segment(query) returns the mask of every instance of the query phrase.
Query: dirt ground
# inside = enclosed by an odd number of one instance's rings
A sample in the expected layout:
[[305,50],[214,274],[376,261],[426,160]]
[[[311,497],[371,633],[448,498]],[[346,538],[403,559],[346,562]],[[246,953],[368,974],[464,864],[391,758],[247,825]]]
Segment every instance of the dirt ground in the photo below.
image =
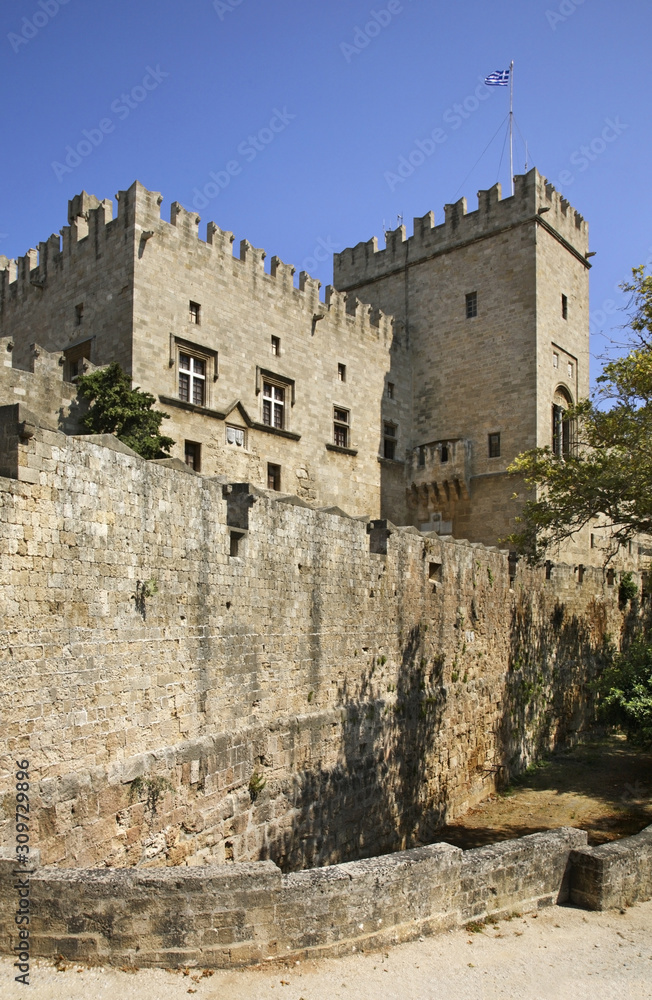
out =
[[637,833],[652,822],[652,754],[634,750],[621,736],[588,740],[569,751],[553,755],[521,776],[504,792],[487,800],[438,832],[437,839],[465,849],[563,826],[577,827],[587,831],[590,845],[596,845]]

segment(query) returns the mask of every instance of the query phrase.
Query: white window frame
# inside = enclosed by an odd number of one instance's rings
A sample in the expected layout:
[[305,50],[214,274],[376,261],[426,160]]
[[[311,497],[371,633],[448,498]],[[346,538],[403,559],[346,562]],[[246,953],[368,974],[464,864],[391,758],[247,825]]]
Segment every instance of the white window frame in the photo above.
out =
[[[177,375],[177,386],[178,396],[181,401],[204,407],[208,405],[208,377],[209,358],[198,352],[196,353],[184,348],[179,348],[178,352]],[[184,399],[181,392],[181,379],[182,375],[188,376],[188,398]],[[196,384],[201,384],[202,403],[198,403],[194,400]],[[203,365],[203,373],[194,370],[196,361]],[[186,358],[188,359],[188,367],[183,363]]]
[[[262,390],[262,424],[277,430],[287,430],[287,392],[288,386],[278,382],[263,377]],[[266,404],[269,404],[269,421],[265,420]],[[275,419],[276,415],[280,409],[280,424],[277,424]],[[281,399],[276,398],[276,393],[281,393]]]

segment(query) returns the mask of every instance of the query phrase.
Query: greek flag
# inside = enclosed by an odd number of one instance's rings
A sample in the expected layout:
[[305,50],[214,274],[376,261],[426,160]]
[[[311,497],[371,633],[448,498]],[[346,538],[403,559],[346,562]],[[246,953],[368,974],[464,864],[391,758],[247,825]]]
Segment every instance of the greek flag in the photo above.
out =
[[502,71],[495,71],[485,78],[485,85],[490,86],[509,86],[510,69]]

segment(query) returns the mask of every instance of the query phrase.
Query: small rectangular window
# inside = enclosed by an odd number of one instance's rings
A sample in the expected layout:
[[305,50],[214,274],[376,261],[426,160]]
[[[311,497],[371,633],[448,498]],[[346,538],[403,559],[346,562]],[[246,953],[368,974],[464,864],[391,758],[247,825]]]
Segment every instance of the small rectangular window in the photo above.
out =
[[78,326],[82,324],[84,307],[83,303],[80,303],[75,306],[75,325]]
[[334,445],[348,449],[349,445],[349,428],[350,414],[348,410],[334,406]]
[[562,318],[567,321],[568,315],[568,299],[566,295],[562,293],[561,298]]
[[230,548],[229,555],[232,557],[238,557],[240,548],[240,543],[244,536],[244,533],[235,531],[230,531]]
[[276,336],[271,336],[271,351],[272,355],[276,356],[280,356],[281,351],[280,350],[280,338]]
[[582,584],[584,579],[585,568],[583,564],[579,564],[577,568],[577,580],[578,584]]
[[567,373],[569,378],[573,378],[573,363],[569,361],[567,368]]
[[545,578],[548,582],[552,577],[552,569],[553,565],[551,561],[547,560],[545,563]]
[[425,467],[426,454],[426,450],[425,446],[420,446],[418,449],[418,467]]
[[559,355],[557,352],[553,352],[553,368],[556,368],[555,369],[559,367]]
[[447,463],[449,459],[449,449],[447,445],[442,445],[441,448],[440,457],[441,463]]
[[606,577],[606,582],[609,587],[613,587],[615,580],[615,570],[611,568],[607,570]]
[[488,435],[488,452],[489,458],[495,458],[500,457],[500,433],[492,433]]
[[200,325],[200,304],[199,304],[190,300],[189,305],[189,322],[196,325]]
[[391,423],[384,423],[384,441],[383,454],[385,459],[395,460],[396,456],[396,447],[397,443],[396,438],[396,433],[397,429],[395,425]]
[[338,363],[337,367],[338,381],[342,382],[346,382],[346,364]]
[[268,463],[267,468],[267,488],[276,491],[280,491],[281,487],[281,468],[279,465]]
[[477,316],[477,292],[471,292],[466,295],[466,318],[473,318]]
[[285,388],[264,381],[263,386],[263,424],[279,429],[283,429],[285,424]]
[[394,398],[395,386],[393,382],[387,382],[386,393],[388,398],[392,399]]
[[185,441],[185,463],[195,471],[200,473],[201,465],[201,447],[200,443],[191,441]]

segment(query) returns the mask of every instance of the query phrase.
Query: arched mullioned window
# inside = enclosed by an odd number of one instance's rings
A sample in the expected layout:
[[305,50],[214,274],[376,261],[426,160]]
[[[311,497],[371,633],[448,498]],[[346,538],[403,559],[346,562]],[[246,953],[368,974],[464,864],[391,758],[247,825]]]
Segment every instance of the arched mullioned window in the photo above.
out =
[[568,409],[573,405],[573,401],[567,389],[563,386],[559,386],[555,391],[552,408],[552,450],[558,457],[566,457],[574,453],[575,443],[575,432],[574,421],[565,416]]

